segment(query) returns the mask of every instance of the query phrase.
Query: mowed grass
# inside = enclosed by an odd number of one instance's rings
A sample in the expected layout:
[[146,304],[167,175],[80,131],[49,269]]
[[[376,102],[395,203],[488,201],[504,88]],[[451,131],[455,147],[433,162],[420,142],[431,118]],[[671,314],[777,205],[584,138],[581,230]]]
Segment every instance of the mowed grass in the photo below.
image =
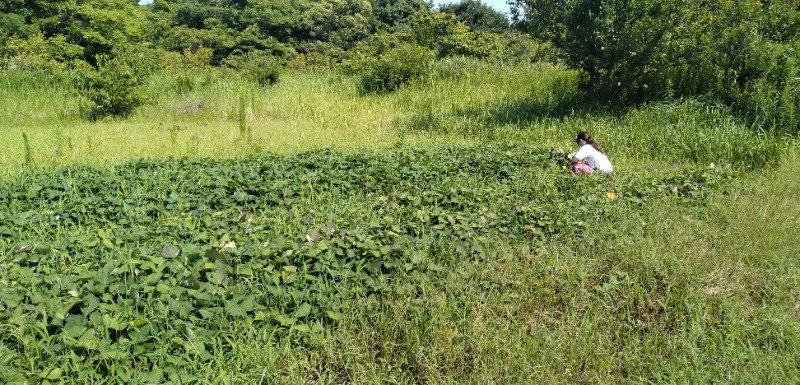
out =
[[[21,94],[12,86],[0,91],[3,118],[0,178],[14,177],[26,168],[85,163],[106,166],[138,157],[231,157],[259,150],[283,153],[330,147],[347,150],[378,149],[404,143],[419,146],[440,143],[518,142],[569,149],[578,130],[589,131],[609,153],[620,177],[715,164],[731,164],[742,171],[736,179],[701,205],[686,205],[677,200],[654,201],[645,206],[621,205],[608,216],[587,218],[594,230],[577,239],[559,237],[524,246],[499,239],[494,246],[501,258],[479,261],[466,259],[444,266],[439,280],[406,282],[398,279],[384,297],[362,299],[322,341],[300,344],[244,322],[232,325],[233,336],[215,341],[212,360],[195,363],[202,383],[300,384],[305,383],[503,384],[514,383],[596,384],[619,383],[791,383],[800,377],[800,239],[795,233],[800,223],[800,155],[782,139],[758,134],[720,108],[693,101],[657,104],[620,112],[585,110],[574,99],[575,74],[547,65],[509,67],[462,61],[439,63],[436,76],[390,95],[359,95],[354,78],[331,73],[286,73],[276,85],[260,89],[220,73],[197,73],[192,92],[177,93],[174,76],[166,74],[149,84],[149,94],[158,96],[127,120],[87,123],[80,118],[80,101],[55,85],[40,84]],[[252,139],[242,134],[239,116],[243,105]],[[410,297],[399,289],[411,283],[421,295]],[[32,164],[27,165],[22,133],[28,137]],[[85,383],[101,381],[89,374]]]

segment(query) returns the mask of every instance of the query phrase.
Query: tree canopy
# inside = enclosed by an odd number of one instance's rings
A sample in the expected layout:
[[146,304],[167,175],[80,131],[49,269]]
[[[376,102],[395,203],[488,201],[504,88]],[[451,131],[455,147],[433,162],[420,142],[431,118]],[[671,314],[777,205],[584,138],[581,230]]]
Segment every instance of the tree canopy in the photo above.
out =
[[473,30],[487,31],[492,32],[503,32],[509,28],[509,19],[500,12],[478,0],[463,0],[463,2],[447,4],[440,6],[438,10],[441,12],[453,14]]
[[[467,0],[434,8],[426,0],[156,0],[145,6],[134,0],[6,0],[0,4],[0,58],[3,68],[32,68],[51,65],[82,67],[86,65],[99,70],[104,64],[127,65],[128,61],[114,62],[114,57],[122,52],[153,52],[153,56],[203,65],[227,65],[238,69],[258,67],[255,63],[287,63],[297,58],[313,63],[342,63],[359,68],[371,65],[364,58],[371,54],[403,59],[398,47],[412,53],[423,47],[438,57],[459,56],[497,58],[515,54],[518,58],[549,58],[581,72],[581,86],[590,104],[618,105],[681,97],[713,97],[747,114],[769,112],[771,120],[792,126],[800,120],[800,68],[800,5],[794,0],[678,0],[669,2],[654,0],[517,0],[512,8],[512,20],[478,0]],[[547,54],[521,55],[520,50],[541,49],[547,47]]]
[[520,0],[514,9],[515,24],[540,39],[552,42],[564,63],[584,74],[583,88],[590,102],[618,105],[663,98],[709,96],[732,106],[746,115],[769,113],[776,126],[785,125],[796,127],[800,121],[797,111],[800,107],[800,68],[797,63],[800,58],[800,6],[796,1],[782,0],[769,1],[751,0],[738,1],[722,0],[681,0],[666,2],[651,0]]

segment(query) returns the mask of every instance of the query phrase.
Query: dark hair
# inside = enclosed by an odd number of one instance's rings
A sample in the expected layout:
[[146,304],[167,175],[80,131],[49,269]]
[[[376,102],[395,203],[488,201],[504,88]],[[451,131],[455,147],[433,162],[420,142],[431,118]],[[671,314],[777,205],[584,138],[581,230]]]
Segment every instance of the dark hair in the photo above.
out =
[[576,139],[576,143],[581,140],[583,140],[588,144],[598,151],[603,154],[605,154],[605,153],[596,141],[587,133],[583,131],[579,132]]

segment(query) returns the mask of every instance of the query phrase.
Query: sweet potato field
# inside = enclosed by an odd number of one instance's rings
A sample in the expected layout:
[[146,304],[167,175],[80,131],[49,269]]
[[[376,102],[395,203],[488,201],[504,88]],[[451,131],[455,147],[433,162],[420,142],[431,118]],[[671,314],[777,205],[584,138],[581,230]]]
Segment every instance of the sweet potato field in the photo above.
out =
[[736,173],[720,167],[638,175],[577,177],[562,166],[566,156],[561,150],[509,145],[407,147],[356,153],[319,150],[291,155],[255,154],[227,160],[197,159],[136,160],[110,168],[79,166],[25,172],[0,184],[0,360],[0,380],[5,383],[41,382],[58,383],[90,368],[118,383],[185,383],[197,379],[194,363],[210,360],[216,349],[238,349],[231,341],[233,325],[241,321],[300,347],[321,341],[347,317],[354,301],[386,295],[421,296],[416,282],[436,280],[458,260],[490,261],[497,258],[496,241],[529,246],[545,240],[578,241],[615,206],[643,207],[656,200],[670,199],[682,205],[704,205],[706,193],[724,188]]

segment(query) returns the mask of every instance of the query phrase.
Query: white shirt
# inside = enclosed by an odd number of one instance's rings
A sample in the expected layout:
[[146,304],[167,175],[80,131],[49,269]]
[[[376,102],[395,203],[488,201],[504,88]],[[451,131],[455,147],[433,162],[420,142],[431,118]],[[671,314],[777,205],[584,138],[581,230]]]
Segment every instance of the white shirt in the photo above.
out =
[[613,167],[606,155],[598,151],[589,144],[587,144],[580,147],[580,149],[572,156],[580,160],[584,160],[585,158],[587,164],[594,169],[604,173],[609,173],[613,171]]

